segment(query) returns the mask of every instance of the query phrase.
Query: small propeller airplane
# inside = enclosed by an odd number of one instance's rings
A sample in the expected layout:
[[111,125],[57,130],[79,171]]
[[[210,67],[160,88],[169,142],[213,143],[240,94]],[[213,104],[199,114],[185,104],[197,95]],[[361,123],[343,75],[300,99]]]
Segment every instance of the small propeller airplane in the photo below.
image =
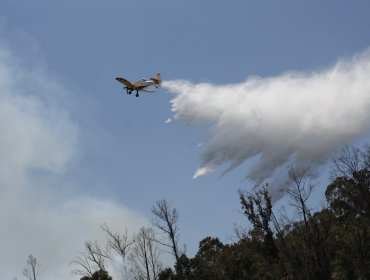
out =
[[136,91],[135,97],[139,97],[139,91],[148,92],[153,92],[155,91],[151,90],[146,89],[151,86],[155,86],[157,89],[161,83],[161,78],[160,73],[159,73],[155,75],[155,76],[148,79],[147,78],[143,78],[138,81],[134,83],[132,83],[129,81],[121,77],[116,77],[116,80],[124,85],[123,89],[126,89],[127,94],[131,94],[133,92],[131,91]]

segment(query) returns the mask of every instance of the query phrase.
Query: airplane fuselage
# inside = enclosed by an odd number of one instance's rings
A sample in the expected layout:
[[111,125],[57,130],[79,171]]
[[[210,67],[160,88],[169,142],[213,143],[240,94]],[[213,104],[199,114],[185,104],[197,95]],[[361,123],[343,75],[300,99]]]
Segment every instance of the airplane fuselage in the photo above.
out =
[[127,94],[131,94],[133,92],[131,91],[136,91],[136,95],[134,96],[138,97],[139,95],[139,91],[145,91],[149,92],[151,91],[147,90],[144,89],[151,86],[155,86],[157,89],[161,82],[161,78],[159,72],[156,76],[149,79],[144,78],[134,83],[132,83],[125,79],[117,76],[116,80],[121,83],[125,85],[123,89],[126,89]]

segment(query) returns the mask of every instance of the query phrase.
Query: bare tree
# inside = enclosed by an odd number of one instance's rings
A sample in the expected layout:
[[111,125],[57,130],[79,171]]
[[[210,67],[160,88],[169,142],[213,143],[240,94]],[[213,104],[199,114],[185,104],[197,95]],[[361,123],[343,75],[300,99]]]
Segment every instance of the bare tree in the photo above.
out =
[[365,168],[370,169],[370,146],[364,146],[364,150],[354,147],[346,146],[341,153],[337,158],[333,159],[333,167],[331,171],[331,175],[332,179],[339,177],[345,177],[352,178],[353,174]]
[[154,231],[152,228],[148,228],[142,227],[139,232],[135,237],[135,244],[128,258],[131,264],[131,273],[134,280],[158,280],[158,275],[162,267],[161,263],[159,261],[159,250],[157,244],[154,240],[156,239],[154,235]]
[[[288,180],[286,183],[286,187],[281,190],[287,193],[290,199],[290,206],[292,206],[297,210],[297,214],[301,215],[303,219],[304,225],[304,231],[300,232],[305,243],[308,248],[310,248],[312,241],[310,237],[311,229],[310,220],[311,216],[311,212],[309,208],[307,203],[310,196],[314,188],[312,181],[313,176],[310,171],[310,168],[297,168],[291,167],[288,172]],[[289,255],[289,250],[284,246],[287,244],[283,244],[285,254],[292,264],[293,263]],[[289,221],[288,215],[286,214],[282,216],[289,222],[288,225],[293,225],[292,221]],[[285,238],[282,238],[283,243]]]
[[[291,199],[291,205],[297,209],[297,213],[301,215],[303,219],[303,226],[295,227],[297,236],[303,239],[305,245],[297,250],[294,243],[292,243],[287,246],[283,245],[283,251],[292,266],[294,273],[302,273],[295,259],[302,258],[301,261],[304,261],[310,269],[308,270],[310,279],[327,279],[330,274],[327,268],[329,267],[330,257],[325,249],[324,245],[327,241],[329,237],[329,233],[332,227],[331,215],[325,209],[313,215],[308,205],[308,200],[312,193],[314,186],[312,182],[313,176],[309,168],[291,168],[288,173],[289,180],[285,190]],[[299,252],[298,255],[293,252]],[[301,222],[296,223],[300,224]]]
[[298,211],[296,212],[301,215],[302,215],[306,229],[308,226],[308,217],[310,214],[310,210],[308,207],[307,202],[315,186],[312,183],[312,175],[309,168],[296,168],[292,167],[288,172],[288,176],[289,180],[287,183],[287,187],[282,189],[291,197],[291,205],[295,207]]
[[172,208],[167,201],[164,199],[156,202],[155,206],[152,207],[152,213],[156,216],[153,220],[153,225],[161,231],[165,236],[165,240],[156,240],[157,242],[166,247],[170,248],[171,252],[174,256],[178,263],[181,253],[178,246],[179,236],[178,232],[178,228],[176,224],[179,216],[176,208]]
[[92,277],[93,273],[97,270],[105,270],[105,259],[109,258],[107,252],[100,248],[97,242],[85,241],[85,247],[86,251],[80,252],[78,257],[71,262],[79,267],[72,272],[79,275],[84,276]]
[[32,280],[37,280],[37,278],[39,271],[40,265],[35,257],[32,254],[28,256],[27,262],[27,266],[23,271],[23,275],[27,277],[27,279]]
[[128,230],[127,229],[121,234],[118,232],[113,232],[105,223],[102,227],[102,229],[107,235],[107,239],[106,252],[109,253],[112,249],[114,253],[118,254],[121,258],[123,268],[124,278],[127,278],[126,257],[126,256],[131,245],[135,242],[134,238],[130,238],[128,234]]

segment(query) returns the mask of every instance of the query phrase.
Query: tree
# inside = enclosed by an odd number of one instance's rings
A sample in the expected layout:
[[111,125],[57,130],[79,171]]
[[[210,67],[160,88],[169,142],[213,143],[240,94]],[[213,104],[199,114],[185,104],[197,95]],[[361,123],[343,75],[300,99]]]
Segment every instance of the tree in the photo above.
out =
[[288,176],[287,187],[283,189],[288,195],[290,199],[290,203],[296,210],[303,220],[290,224],[291,229],[288,235],[280,239],[284,244],[285,248],[282,250],[290,265],[295,278],[303,271],[308,279],[316,278],[319,279],[330,279],[329,267],[330,257],[331,250],[324,249],[328,241],[333,224],[332,222],[333,218],[330,212],[324,210],[313,215],[308,205],[308,201],[314,188],[312,181],[313,177],[309,168],[296,168],[292,167],[288,172]]
[[160,272],[162,268],[162,266],[159,260],[160,255],[159,250],[155,241],[154,231],[152,228],[148,228],[142,227],[137,235],[135,235],[135,243],[128,258],[131,264],[131,273],[134,280],[157,280]]
[[343,177],[351,178],[353,174],[361,170],[365,169],[370,170],[370,146],[366,145],[368,146],[364,146],[363,150],[354,147],[346,146],[338,157],[333,159],[333,166],[331,172],[333,179]]
[[107,271],[101,269],[96,271],[90,276],[84,276],[80,279],[83,280],[112,280],[112,279],[111,275],[110,277]]
[[351,147],[346,147],[337,158],[333,160],[332,175],[334,175],[331,183],[327,188],[325,193],[330,209],[335,217],[335,246],[336,250],[332,262],[332,269],[336,275],[342,279],[366,279],[370,278],[370,181],[370,146],[366,145],[362,149]]
[[98,245],[97,241],[93,242],[89,241],[85,241],[85,247],[86,251],[80,252],[78,257],[71,262],[79,267],[73,271],[75,274],[88,277],[92,277],[95,271],[105,271],[105,260],[109,257],[106,251],[105,251]]
[[199,279],[210,280],[223,279],[223,266],[220,260],[221,254],[224,246],[221,241],[217,238],[207,237],[201,241],[199,245],[199,249],[193,261],[192,261],[194,268],[193,267],[194,273],[194,278]]
[[261,232],[264,243],[264,249],[266,256],[269,256],[273,258],[277,256],[278,251],[275,243],[274,238],[273,232],[270,226],[270,222],[273,216],[271,198],[268,193],[267,189],[268,185],[265,185],[255,193],[246,193],[240,190],[239,191],[240,202],[243,210],[244,210],[243,214],[245,215],[252,224],[257,232]]
[[32,254],[28,256],[27,262],[27,266],[23,271],[23,275],[27,277],[27,279],[32,280],[37,280],[38,272],[39,274],[39,269],[40,265],[35,257]]
[[167,201],[163,199],[156,202],[155,206],[152,207],[152,213],[156,216],[153,220],[153,225],[161,231],[165,235],[167,240],[163,241],[157,240],[160,244],[170,248],[171,252],[174,256],[177,263],[182,253],[179,249],[178,244],[179,239],[178,228],[176,224],[178,219],[178,213],[176,209],[171,207]]
[[292,206],[298,210],[298,214],[302,215],[305,227],[308,228],[308,221],[310,214],[310,210],[307,204],[307,202],[311,194],[314,187],[311,181],[312,177],[310,173],[310,168],[296,168],[292,167],[288,172],[288,176],[289,180],[287,183],[288,187],[283,189],[290,197]]
[[366,218],[370,224],[370,169],[362,169],[351,174],[351,177],[340,177],[334,180],[327,188],[325,195],[331,207],[340,219],[353,219]]
[[114,253],[118,254],[121,258],[123,269],[124,278],[128,277],[127,273],[126,264],[126,256],[128,252],[130,247],[132,246],[135,241],[134,238],[129,238],[127,229],[121,234],[118,232],[114,232],[111,230],[109,228],[105,223],[102,227],[102,229],[107,235],[107,241],[106,250],[109,254],[112,249]]

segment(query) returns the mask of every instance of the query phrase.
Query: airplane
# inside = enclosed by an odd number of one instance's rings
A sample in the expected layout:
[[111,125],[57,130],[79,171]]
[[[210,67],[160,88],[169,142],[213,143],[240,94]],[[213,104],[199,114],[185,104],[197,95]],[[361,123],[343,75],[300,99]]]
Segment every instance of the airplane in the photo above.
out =
[[121,77],[116,77],[115,79],[119,82],[123,84],[125,86],[122,88],[126,89],[127,94],[131,94],[133,92],[131,91],[136,91],[136,97],[139,97],[139,91],[148,92],[155,92],[152,90],[147,90],[146,88],[151,86],[155,86],[157,89],[161,82],[161,78],[160,73],[159,73],[155,75],[155,76],[148,79],[147,78],[143,78],[138,81],[134,83],[132,83],[129,81]]

